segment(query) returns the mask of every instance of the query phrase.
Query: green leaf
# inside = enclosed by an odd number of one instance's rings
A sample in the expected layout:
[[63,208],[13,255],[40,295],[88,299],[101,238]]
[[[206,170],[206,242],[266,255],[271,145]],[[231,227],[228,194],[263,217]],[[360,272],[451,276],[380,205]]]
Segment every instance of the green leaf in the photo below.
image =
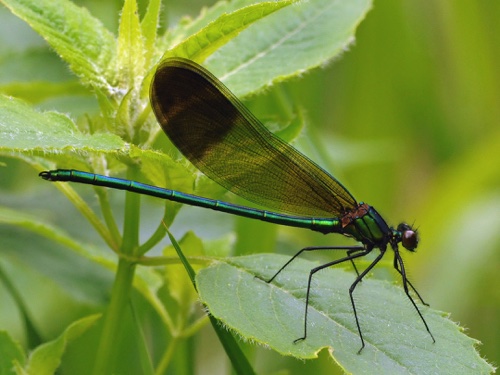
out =
[[203,8],[197,18],[193,19],[189,16],[185,16],[180,20],[179,24],[172,28],[159,39],[159,44],[160,50],[164,51],[181,42],[190,36],[195,34],[222,15],[231,13],[239,9],[256,3],[263,2],[263,0],[236,0],[232,1],[219,1],[212,6]]
[[23,228],[46,238],[54,242],[62,245],[79,255],[93,261],[110,269],[114,269],[114,259],[107,255],[107,253],[101,251],[94,245],[85,244],[80,242],[63,230],[62,228],[53,226],[40,219],[39,217],[0,206],[0,224],[7,224]]
[[228,86],[234,94],[240,98],[284,80],[301,74],[306,71],[323,65],[343,52],[354,40],[354,31],[372,5],[370,0],[335,1],[329,0],[310,0],[297,3],[283,9],[255,23],[209,57],[204,65]]
[[9,335],[7,332],[2,330],[0,333],[0,374],[4,375],[15,374],[14,367],[16,364],[22,366],[25,361],[25,355],[23,350],[20,344],[15,342]]
[[[28,214],[0,207],[0,224],[5,224],[18,226],[51,240],[55,243],[61,244],[76,254],[89,260],[110,270],[116,270],[116,261],[111,252],[102,251],[94,245],[84,244],[68,234],[62,229],[48,224],[36,217]],[[164,306],[162,306],[158,300],[157,293],[162,284],[162,281],[156,270],[150,267],[142,267],[137,270],[134,280],[135,287],[151,304],[157,311],[160,316],[165,316]],[[97,288],[94,281],[88,282],[78,290],[71,289],[74,287],[73,280],[66,280],[64,274],[59,275],[57,274],[52,277],[73,297],[88,300],[87,294],[91,294],[92,288]],[[49,261],[48,254],[42,255],[37,254],[31,258],[32,262],[38,264],[49,274],[57,272],[57,266],[52,263],[47,267],[41,259],[45,257]],[[76,260],[70,267],[80,267],[83,265]],[[90,291],[83,291],[87,287]],[[69,260],[65,260],[66,264],[68,265]],[[21,257],[25,255],[21,253]],[[55,269],[51,269],[52,265]]]
[[[228,192],[225,189],[206,177],[197,173],[192,166],[188,165],[184,160],[174,160],[167,154],[151,150],[146,150],[130,145],[128,157],[141,161],[141,173],[148,179],[150,184],[157,186],[178,190],[187,193],[191,193],[216,199]],[[180,204],[173,202],[174,207]]]
[[26,104],[19,100],[0,95],[0,151],[23,152],[27,155],[31,155],[36,152],[47,154],[73,150],[93,152],[117,152],[125,149],[125,143],[117,136],[110,134],[85,134],[80,132],[71,119],[65,115],[54,112],[39,113]]
[[[26,333],[27,347],[34,347],[40,344],[42,341],[41,335],[26,305],[25,300],[21,294],[19,289],[14,284],[12,279],[4,270],[2,264],[0,264],[0,282],[14,301],[20,317],[24,326]],[[4,373],[0,369],[0,374]],[[2,352],[1,348],[0,352]]]
[[84,8],[76,6],[73,2],[66,0],[0,0],[11,11],[26,22],[46,40],[50,45],[70,66],[71,70],[81,78],[83,82],[95,86],[108,89],[112,86],[115,80],[115,71],[113,61],[116,51],[116,44],[114,36],[105,28],[99,20],[95,18]]
[[142,32],[143,36],[144,34],[145,56],[144,55],[146,66],[149,66],[152,61],[154,54],[155,50],[154,46],[156,42],[157,38],[157,34],[159,19],[161,4],[161,0],[149,0],[148,7],[146,13],[141,23]]
[[423,374],[434,373],[439,369],[439,374],[490,373],[492,369],[475,350],[476,341],[464,335],[459,327],[440,312],[420,305],[420,309],[436,339],[434,345],[421,321],[401,288],[382,281],[366,279],[356,288],[354,296],[366,345],[361,354],[357,354],[361,344],[356,327],[348,290],[355,278],[354,273],[338,269],[326,269],[313,276],[308,319],[308,338],[294,345],[293,341],[303,335],[306,284],[309,272],[317,263],[297,259],[278,276],[270,285],[254,276],[269,279],[290,258],[278,255],[262,254],[219,261],[198,273],[196,279],[200,298],[214,316],[246,339],[266,345],[283,354],[305,359],[315,358],[321,349],[328,348],[335,360],[349,373],[363,374]]
[[5,94],[13,96],[17,98],[22,98],[31,102],[36,103],[56,97],[66,97],[69,95],[87,95],[88,93],[80,84],[75,81],[64,82],[62,83],[57,83],[42,81],[34,81],[27,83],[20,83],[22,82],[2,85],[0,90]]
[[119,77],[122,82],[120,86],[128,89],[140,87],[145,72],[144,43],[141,26],[139,20],[136,0],[126,0],[123,7],[120,20],[118,43],[117,68]]
[[285,0],[283,1],[264,2],[244,7],[229,14],[225,13],[205,27],[178,44],[172,49],[166,52],[163,58],[175,56],[188,58],[201,63],[211,54],[216,50],[228,42],[253,23],[297,1],[298,0]]
[[214,316],[210,315],[210,321],[226,353],[229,358],[234,369],[237,374],[244,375],[251,375],[255,374],[255,373],[244,353],[239,346],[231,332],[230,332],[223,326],[220,323]]
[[288,122],[287,126],[275,132],[278,137],[288,142],[290,142],[298,138],[304,129],[306,121],[305,116],[302,109],[297,109],[297,112],[293,118]]
[[73,96],[80,95],[90,96],[89,90],[81,85],[74,76],[68,70],[66,66],[57,55],[48,49],[32,48],[20,52],[0,54],[0,92],[20,98],[20,97],[32,103],[36,103],[56,97],[61,96],[65,99]]
[[[233,366],[238,374],[252,375],[255,373],[251,366],[232,334],[219,324],[218,319],[210,315],[210,321]],[[177,242],[171,233],[167,231],[169,237],[175,250],[180,258],[194,288],[196,288],[195,275],[194,270]],[[186,237],[186,241],[197,242],[199,241],[196,237],[190,235]],[[195,251],[201,252],[201,243],[199,243],[194,246],[199,248]]]
[[135,158],[141,161],[141,172],[153,185],[174,188],[189,193],[193,191],[193,186],[195,179],[195,174],[192,169],[188,168],[186,163],[173,160],[169,155],[159,152],[151,150],[145,150],[137,147],[131,146],[129,154],[131,158]]
[[61,359],[69,343],[77,338],[90,328],[101,316],[100,314],[96,314],[81,319],[74,322],[56,339],[47,343],[43,344],[34,350],[29,357],[26,369],[28,374],[45,375],[54,374],[61,362]]

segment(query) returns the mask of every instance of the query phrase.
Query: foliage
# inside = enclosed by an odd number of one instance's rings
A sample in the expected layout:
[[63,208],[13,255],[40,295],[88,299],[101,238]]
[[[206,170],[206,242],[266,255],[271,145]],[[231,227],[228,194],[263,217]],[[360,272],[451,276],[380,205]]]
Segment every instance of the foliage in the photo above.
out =
[[282,354],[303,358],[315,358],[322,348],[333,348],[335,359],[346,372],[355,374],[384,373],[399,374],[430,373],[439,367],[441,374],[451,374],[489,371],[488,365],[480,359],[473,347],[475,341],[461,333],[458,326],[444,317],[443,312],[424,310],[425,317],[438,341],[434,345],[410,304],[400,304],[406,297],[402,291],[386,282],[365,279],[355,294],[362,327],[367,327],[370,336],[368,344],[358,356],[360,343],[347,292],[353,281],[352,274],[338,269],[320,273],[314,279],[314,288],[309,308],[307,340],[299,344],[294,343],[295,339],[302,336],[305,287],[305,282],[309,271],[316,265],[312,262],[296,261],[271,288],[261,279],[268,279],[287,261],[287,257],[262,254],[228,259],[217,263],[200,271],[197,278],[200,297],[215,317],[219,318],[243,337],[267,345]]
[[[423,357],[429,338],[398,291],[387,283],[366,280],[356,298],[365,303],[364,322],[372,339],[385,341],[374,355],[371,347],[359,356],[355,355],[359,340],[351,328],[307,344],[305,352],[285,332],[260,336],[245,330],[245,322],[234,323],[230,314],[240,315],[249,309],[239,310],[225,294],[235,291],[229,277],[241,277],[241,269],[249,279],[245,293],[264,313],[267,300],[257,297],[275,290],[285,295],[284,301],[302,312],[303,299],[289,294],[294,288],[304,288],[298,275],[280,286],[264,285],[250,276],[263,271],[268,275],[283,259],[264,253],[253,258],[219,258],[277,248],[291,254],[302,246],[325,240],[286,228],[282,229],[141,198],[127,193],[124,203],[118,201],[122,194],[96,187],[91,197],[89,189],[61,183],[51,185],[36,178],[36,172],[61,166],[121,176],[204,196],[221,197],[224,192],[177,157],[176,151],[160,132],[148,106],[149,83],[156,64],[163,56],[184,56],[202,63],[289,142],[306,123],[308,136],[300,138],[295,143],[315,160],[336,162],[335,168],[327,166],[356,189],[355,194],[394,214],[415,215],[422,224],[426,250],[411,259],[430,266],[415,271],[411,279],[421,281],[425,275],[431,281],[423,293],[433,306],[450,296],[451,284],[459,285],[468,271],[462,265],[472,263],[475,269],[493,269],[497,239],[499,137],[493,121],[484,114],[496,90],[492,85],[488,92],[474,88],[484,105],[456,106],[456,113],[442,109],[460,97],[446,97],[446,102],[433,92],[434,86],[409,74],[431,64],[409,64],[414,54],[422,59],[421,52],[410,47],[403,13],[383,24],[392,28],[393,53],[369,50],[370,46],[383,51],[380,39],[386,30],[367,31],[383,23],[378,7],[361,27],[356,48],[331,71],[315,71],[304,80],[290,80],[339,56],[353,41],[355,29],[367,12],[370,1],[333,2],[329,0],[292,1],[222,1],[202,10],[198,17],[172,21],[164,33],[160,24],[160,0],[151,0],[147,5],[126,0],[120,12],[111,3],[93,4],[92,12],[67,0],[1,0],[4,5],[43,37],[52,50],[68,65],[60,63],[46,45],[32,36],[23,39],[9,29],[24,29],[1,8],[5,48],[0,48],[0,153],[5,156],[1,182],[4,193],[0,201],[0,299],[5,307],[0,318],[0,327],[15,327],[1,333],[1,368],[5,373],[88,373],[95,361],[94,373],[221,373],[223,350],[216,347],[186,268],[197,273],[199,294],[213,314],[242,337],[298,358],[313,358],[323,347],[333,347],[332,355],[344,370],[365,374],[377,367],[384,373],[401,373],[396,364],[410,372],[427,364],[439,364],[458,374],[464,361],[486,374],[492,370],[473,348],[474,343],[438,312],[424,308],[438,343]],[[238,373],[252,373],[262,366],[265,373],[287,368],[292,373],[305,370],[291,359],[239,342],[217,322],[211,322]],[[319,275],[317,292],[319,302],[346,316],[345,326],[353,324],[346,288],[353,274],[337,270]],[[466,80],[485,81],[495,71],[488,58],[481,60],[482,80],[470,74],[465,64],[454,65],[459,78],[443,76],[458,88],[469,87]],[[379,332],[384,313],[397,326],[412,330]],[[450,301],[443,309],[474,317],[473,311]],[[397,197],[422,197],[402,208],[388,206]],[[320,367],[331,374],[332,364],[323,359],[306,365],[312,372]],[[300,312],[286,318],[288,329],[299,330],[302,316]],[[464,206],[458,203],[464,195],[484,198]],[[328,129],[334,122],[345,141],[332,137]],[[229,264],[230,272],[223,278],[208,277]],[[178,244],[169,232],[171,247],[164,243],[167,225],[180,240]],[[398,70],[400,62],[394,53],[408,58],[407,70]],[[477,121],[484,136],[470,130],[467,121]],[[120,14],[117,37],[109,14]],[[308,263],[297,262],[298,274],[307,275]],[[472,290],[487,282],[485,278],[466,284]],[[470,228],[456,237],[451,225]],[[251,315],[259,323],[271,323],[268,316]],[[168,16],[174,18],[174,5],[164,2]],[[470,17],[488,13],[483,9],[469,9]],[[473,224],[465,220],[470,212],[481,218]],[[325,83],[324,74],[334,74],[335,84]],[[325,327],[335,327],[338,318],[328,318]],[[448,340],[465,343],[451,350]],[[493,356],[495,339],[485,348]],[[332,96],[330,86],[344,87]],[[67,199],[52,193],[56,186]],[[384,268],[378,276],[390,277]],[[494,301],[490,315],[499,307]],[[394,312],[384,311],[389,303]]]

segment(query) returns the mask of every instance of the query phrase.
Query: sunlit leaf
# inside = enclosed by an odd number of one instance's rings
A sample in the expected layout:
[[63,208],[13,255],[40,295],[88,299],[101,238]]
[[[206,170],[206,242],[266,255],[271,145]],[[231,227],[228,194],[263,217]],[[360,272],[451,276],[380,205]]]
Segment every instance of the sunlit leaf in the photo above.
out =
[[306,71],[323,65],[346,50],[353,41],[356,28],[372,5],[369,0],[340,1],[322,0],[311,0],[298,2],[266,17],[245,30],[210,56],[204,65],[233,91],[239,98],[294,76],[300,75]]
[[106,29],[98,19],[93,17],[85,8],[79,7],[69,0],[1,0],[12,12],[25,21],[46,40],[57,53],[69,64],[71,69],[85,82],[95,86],[107,88],[114,80],[113,57],[116,50],[114,37],[110,31]]
[[283,1],[263,2],[247,6],[237,10],[229,14],[225,13],[198,32],[178,44],[171,50],[166,52],[163,58],[172,57],[171,56],[188,58],[198,62],[203,62],[209,55],[232,39],[239,33],[253,23],[279,10],[296,2],[298,0],[285,0]]
[[0,353],[3,353],[0,357],[0,374],[10,375],[14,375],[15,373],[14,369],[15,365],[20,366],[24,364],[25,359],[25,355],[23,350],[20,344],[15,342],[9,335],[6,331],[0,331]]
[[0,95],[0,151],[22,152],[29,156],[36,152],[44,154],[59,153],[66,151],[72,151],[115,152],[125,147],[125,143],[118,137],[111,134],[87,134],[81,133],[67,116],[56,112],[49,112],[41,113],[24,103],[16,99]]
[[29,357],[26,368],[27,374],[48,375],[54,374],[61,362],[61,359],[65,351],[68,344],[77,338],[90,328],[102,316],[99,314],[86,317],[74,322],[56,339],[47,343],[43,344],[34,350]]
[[355,278],[354,273],[338,269],[327,269],[315,275],[313,279],[310,300],[307,340],[294,344],[294,340],[302,336],[303,332],[306,284],[309,272],[317,263],[297,259],[269,285],[257,277],[268,279],[290,258],[271,254],[262,254],[219,261],[198,273],[197,282],[201,300],[206,304],[213,315],[244,338],[268,346],[281,353],[303,359],[316,357],[322,348],[331,348],[334,359],[349,373],[404,374],[433,373],[437,367],[444,374],[471,373],[489,373],[492,369],[475,350],[476,341],[464,335],[459,327],[441,312],[419,305],[436,339],[434,344],[413,308],[400,288],[385,282],[370,279],[366,279],[356,288],[354,296],[366,345],[361,354],[357,354],[361,345],[356,326],[348,291]]

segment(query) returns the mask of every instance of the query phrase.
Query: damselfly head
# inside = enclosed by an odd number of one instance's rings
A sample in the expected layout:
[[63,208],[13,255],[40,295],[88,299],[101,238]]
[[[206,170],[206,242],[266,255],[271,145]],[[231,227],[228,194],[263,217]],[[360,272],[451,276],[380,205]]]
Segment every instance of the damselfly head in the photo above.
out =
[[400,234],[403,247],[410,251],[415,251],[418,245],[419,240],[418,235],[416,230],[415,230],[409,225],[405,223],[401,223],[400,225],[399,223],[397,230]]

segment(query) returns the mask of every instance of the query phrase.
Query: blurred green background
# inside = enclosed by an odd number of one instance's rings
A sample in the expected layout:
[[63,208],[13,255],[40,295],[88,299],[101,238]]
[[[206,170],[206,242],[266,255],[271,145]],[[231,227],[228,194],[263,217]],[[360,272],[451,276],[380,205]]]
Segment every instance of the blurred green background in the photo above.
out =
[[[338,177],[357,199],[373,204],[393,226],[404,219],[418,227],[422,239],[417,253],[405,258],[413,283],[431,306],[451,313],[451,318],[466,328],[467,334],[483,343],[478,350],[493,364],[500,364],[500,291],[497,277],[500,272],[500,89],[500,1],[452,1],[438,0],[431,2],[375,0],[373,8],[358,29],[355,43],[337,61],[251,99],[248,103],[259,117],[271,114],[276,96],[285,96],[288,102],[303,109],[307,120],[307,130],[294,144]],[[32,283],[49,280],[55,285],[71,276],[74,283],[89,283],[83,296],[67,296],[58,288],[38,294],[31,303],[44,333],[51,338],[76,316],[92,311],[106,298],[113,275],[83,266],[81,272],[65,267],[65,252],[52,249],[27,231],[0,224],[0,265],[7,268],[18,289],[31,288]],[[85,89],[78,88],[68,70],[34,33],[5,9],[0,7],[0,91],[31,101],[40,109],[53,109],[70,114],[74,118],[97,109],[94,99]],[[68,220],[54,211],[46,216],[53,189],[20,161],[3,157],[0,172],[0,205],[40,215],[54,222]],[[302,246],[347,243],[344,239],[280,227],[260,241],[258,247],[267,239],[270,248],[291,254]],[[305,363],[278,356],[268,350],[252,351],[259,371],[271,372],[284,368],[295,374],[316,371],[331,373],[333,363],[324,352],[319,360]],[[198,373],[208,373],[219,368],[224,354],[210,344],[215,340],[208,326],[198,340]],[[10,297],[0,283],[0,329],[6,329],[24,343],[22,326]],[[112,30],[116,30],[121,1],[95,1],[76,1],[87,7]],[[202,6],[215,3],[191,0],[180,2],[164,2],[164,23],[175,23],[184,14],[197,16]],[[252,241],[262,224],[237,219],[237,226],[246,226],[237,242],[239,253],[251,252],[256,246]],[[33,81],[51,82],[54,95],[40,98],[27,83]],[[85,222],[75,217],[70,232],[79,237],[95,236]],[[51,302],[67,309],[67,322],[50,320]],[[51,70],[37,70],[38,59],[51,62]],[[64,97],[64,93],[73,83],[78,95]],[[189,220],[181,221],[176,231],[191,229]],[[197,235],[215,236],[209,229],[198,228]],[[210,218],[210,213],[186,210],[205,217]],[[46,275],[39,270],[46,263]],[[147,216],[142,225],[148,226]]]

